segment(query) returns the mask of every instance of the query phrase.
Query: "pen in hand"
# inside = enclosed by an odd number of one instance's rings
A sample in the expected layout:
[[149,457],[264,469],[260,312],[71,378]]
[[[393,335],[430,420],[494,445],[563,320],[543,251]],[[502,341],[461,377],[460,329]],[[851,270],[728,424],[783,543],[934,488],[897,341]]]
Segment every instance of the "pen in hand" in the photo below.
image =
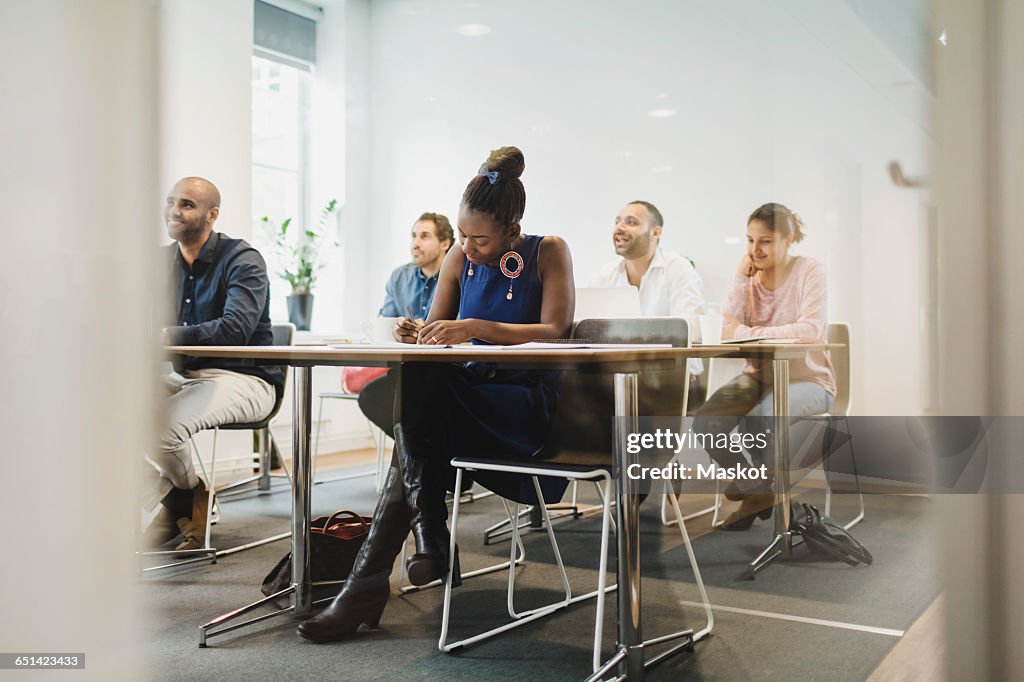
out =
[[[405,320],[413,327],[415,327],[415,319],[408,304],[404,305],[405,316]],[[418,343],[418,330],[416,336],[416,343]]]

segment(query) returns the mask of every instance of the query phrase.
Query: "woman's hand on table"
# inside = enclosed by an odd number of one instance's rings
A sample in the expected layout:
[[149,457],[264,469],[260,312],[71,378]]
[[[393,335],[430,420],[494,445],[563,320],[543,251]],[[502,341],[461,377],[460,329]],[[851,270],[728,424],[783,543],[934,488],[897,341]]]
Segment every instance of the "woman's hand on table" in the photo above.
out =
[[393,336],[395,340],[404,343],[415,344],[418,340],[420,332],[425,324],[424,320],[419,318],[412,320],[406,317],[398,319],[393,330]]
[[422,328],[419,334],[419,343],[426,345],[453,345],[463,343],[475,337],[472,318],[464,320],[438,320]]

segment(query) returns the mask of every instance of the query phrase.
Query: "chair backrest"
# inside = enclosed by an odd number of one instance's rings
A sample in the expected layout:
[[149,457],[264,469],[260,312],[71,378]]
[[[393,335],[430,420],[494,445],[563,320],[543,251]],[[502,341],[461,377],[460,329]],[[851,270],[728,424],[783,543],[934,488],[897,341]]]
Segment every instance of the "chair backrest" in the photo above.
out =
[[272,345],[277,346],[288,346],[292,345],[296,328],[294,324],[288,323],[272,324]]
[[[293,342],[296,329],[295,325],[291,323],[272,324],[272,337],[274,346],[290,346]],[[284,375],[284,387],[280,397],[275,400],[275,404],[272,411],[265,421],[268,423],[278,414],[283,402],[283,395],[286,393],[288,380],[290,372],[290,367],[283,365]]]
[[[285,383],[281,392],[276,398],[272,411],[264,418],[256,422],[248,423],[224,424],[220,428],[224,430],[245,430],[266,428],[278,413],[283,403],[283,397],[286,393],[289,370],[289,366],[283,366]],[[295,331],[295,327],[292,323],[272,324],[272,346],[283,346],[292,345]]]
[[[614,394],[613,379],[610,375],[578,372],[565,372],[559,392],[558,408],[549,440],[551,451],[563,449],[611,453],[613,441]],[[572,337],[596,343],[665,343],[677,347],[688,347],[688,325],[683,318],[635,318],[631,319],[591,319],[579,321]],[[638,380],[639,415],[681,417],[684,397],[685,363],[679,362],[673,369],[640,372]]]
[[836,396],[829,413],[836,415],[848,415],[851,400],[850,335],[849,324],[837,322],[827,324],[827,341],[831,344],[842,344],[841,348],[831,349],[829,353],[835,376],[836,390]]

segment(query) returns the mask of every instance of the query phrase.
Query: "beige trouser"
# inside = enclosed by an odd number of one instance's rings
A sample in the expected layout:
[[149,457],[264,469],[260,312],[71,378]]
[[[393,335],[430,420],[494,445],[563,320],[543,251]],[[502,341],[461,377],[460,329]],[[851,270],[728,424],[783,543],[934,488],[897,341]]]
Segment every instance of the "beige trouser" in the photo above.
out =
[[171,394],[164,402],[166,422],[157,447],[148,459],[159,472],[144,491],[143,502],[146,509],[151,510],[172,488],[191,489],[200,483],[192,459],[190,438],[200,431],[231,423],[247,423],[257,421],[270,413],[275,403],[275,390],[269,383],[258,377],[222,369],[202,369],[164,377],[164,381]]

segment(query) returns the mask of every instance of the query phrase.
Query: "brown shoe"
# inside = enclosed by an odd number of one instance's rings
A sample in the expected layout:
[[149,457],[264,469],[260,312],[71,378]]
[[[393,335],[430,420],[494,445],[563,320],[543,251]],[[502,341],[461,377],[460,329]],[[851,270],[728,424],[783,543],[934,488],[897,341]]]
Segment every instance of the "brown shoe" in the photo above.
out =
[[155,549],[160,547],[182,534],[173,513],[166,507],[161,505],[158,513],[145,531],[143,540],[144,544],[147,549]]
[[202,482],[193,490],[192,517],[177,519],[176,524],[184,537],[183,541],[175,548],[179,551],[204,548],[206,540],[206,523],[209,510],[209,503],[210,495]]
[[727,517],[720,525],[723,530],[738,531],[746,530],[751,527],[756,517],[767,519],[771,517],[775,498],[773,493],[754,493],[743,496],[740,507]]

